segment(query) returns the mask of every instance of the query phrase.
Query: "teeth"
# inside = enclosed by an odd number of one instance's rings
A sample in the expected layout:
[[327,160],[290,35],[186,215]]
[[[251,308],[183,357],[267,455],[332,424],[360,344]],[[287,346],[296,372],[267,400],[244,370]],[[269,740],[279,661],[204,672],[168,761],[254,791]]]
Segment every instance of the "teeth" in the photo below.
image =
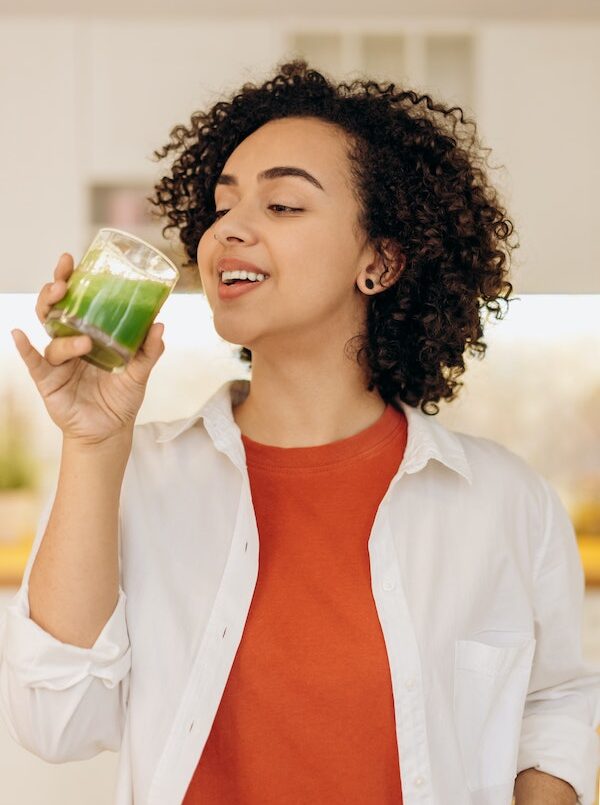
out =
[[247,279],[253,281],[264,281],[267,276],[261,273],[257,274],[253,272],[249,272],[245,270],[236,270],[234,271],[224,271],[221,275],[222,282],[227,282],[236,279]]

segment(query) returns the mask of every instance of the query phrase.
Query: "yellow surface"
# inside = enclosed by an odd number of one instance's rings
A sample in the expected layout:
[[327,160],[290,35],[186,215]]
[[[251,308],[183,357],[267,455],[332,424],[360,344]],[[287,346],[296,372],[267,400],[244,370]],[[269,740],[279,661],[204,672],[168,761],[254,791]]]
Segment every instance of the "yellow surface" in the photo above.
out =
[[577,540],[581,558],[585,573],[586,583],[590,585],[600,585],[600,535],[594,534],[583,534],[578,536]]
[[0,543],[0,585],[17,586],[20,584],[25,566],[32,547],[33,541],[33,537],[26,537],[21,540],[7,543]]

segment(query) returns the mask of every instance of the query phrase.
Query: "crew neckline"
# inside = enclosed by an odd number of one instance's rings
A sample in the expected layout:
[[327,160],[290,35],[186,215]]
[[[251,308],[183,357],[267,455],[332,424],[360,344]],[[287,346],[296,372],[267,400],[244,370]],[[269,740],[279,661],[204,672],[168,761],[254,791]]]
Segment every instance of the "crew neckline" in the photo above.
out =
[[382,415],[371,425],[354,435],[322,445],[295,447],[281,447],[258,442],[243,434],[241,436],[246,454],[247,466],[277,469],[312,468],[335,465],[361,457],[373,450],[382,448],[388,441],[396,437],[400,428],[406,428],[406,418],[404,412],[395,408],[392,404],[388,403]]

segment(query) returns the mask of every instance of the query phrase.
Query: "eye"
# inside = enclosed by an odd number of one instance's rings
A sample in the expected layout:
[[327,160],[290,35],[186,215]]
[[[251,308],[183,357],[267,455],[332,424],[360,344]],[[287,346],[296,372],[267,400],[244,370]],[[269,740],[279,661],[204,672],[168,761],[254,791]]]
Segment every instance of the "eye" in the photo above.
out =
[[294,208],[283,205],[273,204],[275,205],[270,205],[269,209],[276,208],[289,212],[295,212],[304,211],[300,208]]
[[[294,208],[283,205],[274,204],[269,206],[269,209],[278,208],[279,211],[292,212],[299,212],[304,210],[301,208]],[[223,210],[218,210],[213,213],[213,217],[218,220],[221,216],[225,214],[230,210],[225,209]]]

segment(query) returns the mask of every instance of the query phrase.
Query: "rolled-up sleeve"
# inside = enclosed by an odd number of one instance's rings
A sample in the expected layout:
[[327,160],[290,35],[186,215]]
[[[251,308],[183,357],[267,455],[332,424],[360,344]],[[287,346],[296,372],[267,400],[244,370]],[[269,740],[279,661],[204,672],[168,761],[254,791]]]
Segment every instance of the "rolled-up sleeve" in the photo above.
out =
[[120,585],[115,609],[91,648],[84,648],[62,642],[44,630],[30,618],[28,589],[30,572],[48,522],[55,495],[55,489],[44,507],[19,590],[0,617],[0,712],[13,739],[30,751],[49,762],[58,763],[89,758],[104,750],[119,751],[128,701],[131,652],[125,614],[126,595]]
[[533,595],[534,599],[536,647],[521,731],[517,771],[534,768],[567,781],[576,791],[580,805],[593,805],[596,801],[596,785],[600,754],[600,740],[597,730],[600,720],[600,670],[584,662],[582,652],[582,624],[585,581],[574,530],[569,516],[556,491],[545,479],[541,478],[544,495],[544,534],[534,573]]

